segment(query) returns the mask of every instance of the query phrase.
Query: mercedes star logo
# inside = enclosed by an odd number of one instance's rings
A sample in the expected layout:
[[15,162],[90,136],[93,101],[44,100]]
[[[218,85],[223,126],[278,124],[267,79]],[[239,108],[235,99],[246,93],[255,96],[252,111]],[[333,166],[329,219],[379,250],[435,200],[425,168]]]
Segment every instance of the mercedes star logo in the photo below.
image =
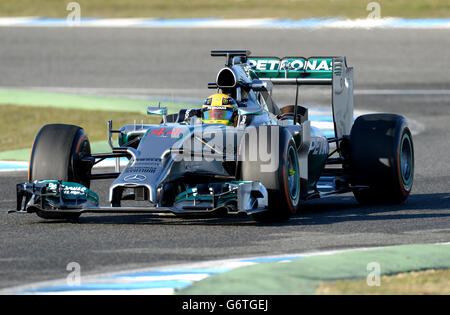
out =
[[133,175],[129,175],[125,176],[123,180],[128,182],[143,181],[146,179],[146,176],[141,174],[131,174]]

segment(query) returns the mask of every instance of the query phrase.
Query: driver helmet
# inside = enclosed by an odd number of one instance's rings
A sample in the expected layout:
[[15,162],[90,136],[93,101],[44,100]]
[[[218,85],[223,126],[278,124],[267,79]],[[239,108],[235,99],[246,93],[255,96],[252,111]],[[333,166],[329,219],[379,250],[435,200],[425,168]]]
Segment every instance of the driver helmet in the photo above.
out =
[[223,124],[229,126],[236,126],[238,114],[238,107],[237,103],[233,98],[226,94],[218,93],[210,96],[206,99],[202,107],[202,122],[209,124]]

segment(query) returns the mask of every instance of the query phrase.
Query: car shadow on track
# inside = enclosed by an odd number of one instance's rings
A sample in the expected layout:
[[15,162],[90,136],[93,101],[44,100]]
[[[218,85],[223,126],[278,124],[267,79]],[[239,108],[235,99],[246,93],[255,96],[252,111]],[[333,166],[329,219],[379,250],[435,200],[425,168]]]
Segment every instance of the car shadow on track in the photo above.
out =
[[319,225],[336,223],[340,222],[365,221],[400,220],[405,220],[443,218],[450,218],[450,193],[434,193],[432,194],[412,194],[404,203],[391,205],[379,204],[381,205],[361,205],[357,203],[353,196],[337,197],[333,197],[325,199],[320,199],[309,202],[304,205],[302,212],[295,216],[300,218],[301,224],[308,225]]
[[[412,194],[405,203],[394,205],[383,205],[363,206],[358,204],[352,196],[340,196],[314,200],[309,201],[303,205],[302,210],[286,222],[268,223],[254,222],[251,217],[244,215],[233,215],[222,217],[161,217],[149,215],[97,215],[91,214],[82,216],[76,221],[71,223],[85,224],[114,225],[150,225],[185,226],[189,225],[222,226],[301,226],[324,225],[345,222],[392,220],[406,220],[434,218],[450,218],[450,193],[435,193],[433,194]],[[65,222],[63,221],[40,221],[48,224]]]

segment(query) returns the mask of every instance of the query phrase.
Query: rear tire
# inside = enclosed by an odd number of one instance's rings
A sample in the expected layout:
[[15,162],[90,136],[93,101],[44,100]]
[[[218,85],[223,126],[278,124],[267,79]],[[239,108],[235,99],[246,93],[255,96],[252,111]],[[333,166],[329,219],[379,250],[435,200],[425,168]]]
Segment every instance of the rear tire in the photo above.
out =
[[357,201],[362,204],[394,204],[403,202],[408,196],[412,188],[414,172],[414,152],[412,136],[404,117],[392,114],[371,114],[358,117],[353,125],[350,136],[351,154],[351,177],[352,185],[358,185],[369,186],[369,188],[355,190],[354,195]]
[[[83,129],[77,126],[60,124],[50,124],[41,128],[35,139],[31,153],[28,180],[30,182],[37,180],[56,180],[79,183],[89,188],[90,184],[90,175],[92,164],[81,161],[83,157],[90,156],[91,152],[89,140]],[[51,214],[40,211],[36,211],[38,216],[45,219],[77,219],[81,214],[63,214],[65,213]]]
[[[256,161],[250,160],[247,156],[243,158],[241,164],[241,179],[251,181],[259,181],[265,186],[268,192],[268,198],[269,210],[253,214],[252,217],[255,221],[264,222],[279,222],[288,220],[296,211],[300,198],[299,166],[296,145],[290,133],[286,130],[277,126],[265,126],[256,128],[258,137],[262,136],[260,132],[261,128],[267,128],[267,142],[270,147],[272,137],[278,137],[277,146],[269,149],[271,161],[276,161],[278,164],[274,171],[262,171],[269,162],[260,161],[260,155]],[[250,152],[250,141],[245,141],[241,144],[245,147],[245,152]],[[274,132],[276,128],[279,132]]]

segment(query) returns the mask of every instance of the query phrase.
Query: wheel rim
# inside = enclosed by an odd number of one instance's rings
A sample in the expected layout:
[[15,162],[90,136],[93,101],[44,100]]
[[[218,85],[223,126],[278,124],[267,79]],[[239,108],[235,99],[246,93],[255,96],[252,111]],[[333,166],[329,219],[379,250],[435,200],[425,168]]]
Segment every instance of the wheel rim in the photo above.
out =
[[400,150],[400,169],[403,185],[404,183],[405,188],[409,188],[411,184],[413,175],[413,152],[411,140],[408,134],[406,132],[402,138]]
[[288,151],[287,168],[288,175],[287,177],[289,194],[292,199],[296,199],[298,194],[299,186],[298,175],[299,177],[298,170],[298,165],[296,152],[294,147],[290,146]]

